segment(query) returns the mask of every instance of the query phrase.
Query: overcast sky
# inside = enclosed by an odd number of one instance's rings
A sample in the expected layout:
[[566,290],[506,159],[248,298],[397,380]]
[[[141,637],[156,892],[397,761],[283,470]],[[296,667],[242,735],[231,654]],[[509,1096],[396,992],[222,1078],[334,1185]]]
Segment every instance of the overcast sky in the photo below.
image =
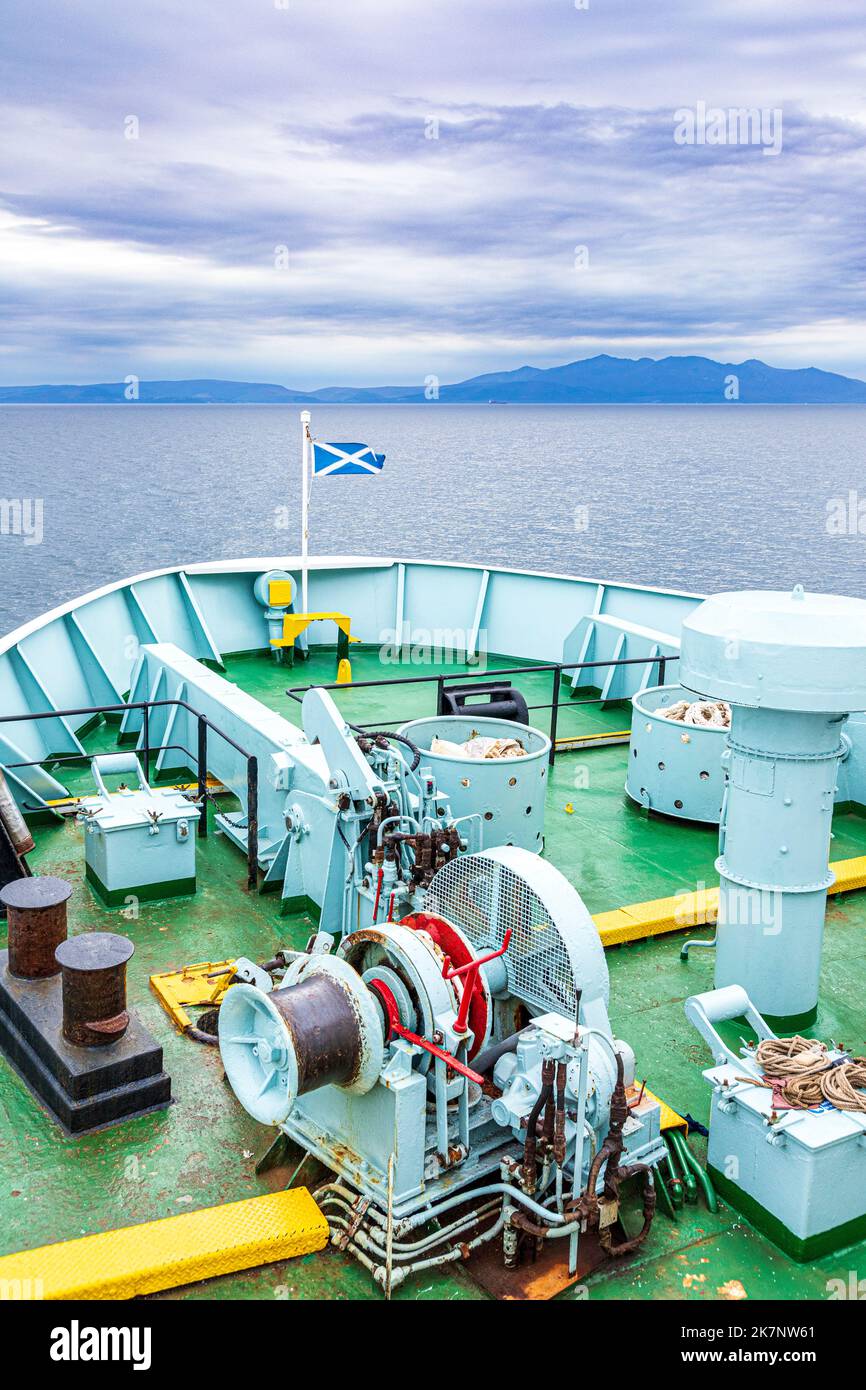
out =
[[[276,381],[300,387],[458,379],[485,370],[562,362],[604,351],[630,356],[696,352],[736,362],[754,355],[777,365],[815,365],[866,377],[866,7],[857,0],[592,0],[415,0],[4,0],[0,49],[0,264],[2,384],[209,376]],[[676,113],[699,106],[764,110],[766,143],[678,144]],[[782,136],[780,153],[765,153],[771,131]]]

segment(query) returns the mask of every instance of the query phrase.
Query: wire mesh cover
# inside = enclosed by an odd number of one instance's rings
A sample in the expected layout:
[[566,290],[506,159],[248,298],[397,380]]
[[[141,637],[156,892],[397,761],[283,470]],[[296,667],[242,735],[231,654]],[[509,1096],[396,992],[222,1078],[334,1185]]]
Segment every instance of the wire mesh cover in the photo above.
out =
[[551,1010],[570,1016],[576,1007],[576,985],[569,954],[548,909],[526,880],[505,865],[482,855],[463,855],[439,870],[432,879],[424,904],[425,911],[441,915],[460,927],[475,949],[500,947],[509,926],[512,930],[511,945],[503,958],[511,994],[542,1011]]

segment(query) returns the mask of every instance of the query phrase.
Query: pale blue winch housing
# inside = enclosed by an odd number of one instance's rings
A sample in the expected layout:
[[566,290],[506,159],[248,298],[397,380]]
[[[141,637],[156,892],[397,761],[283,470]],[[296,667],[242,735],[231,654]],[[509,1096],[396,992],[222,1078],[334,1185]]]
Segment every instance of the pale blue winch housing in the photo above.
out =
[[842,729],[850,711],[866,709],[866,600],[807,593],[798,585],[791,593],[751,591],[715,595],[699,606],[683,623],[680,680],[687,691],[731,703],[732,719],[724,755],[726,786],[720,825],[718,869],[720,880],[716,986],[741,985],[763,1015],[786,1022],[789,1028],[807,1026],[816,1015],[826,896],[834,877],[828,867],[832,817],[839,764],[850,748]]
[[633,714],[625,790],[633,801],[659,814],[718,825],[724,791],[724,774],[721,758],[727,730],[716,726],[695,726],[668,719],[661,712],[682,700],[694,697],[679,684],[648,688],[632,698]]

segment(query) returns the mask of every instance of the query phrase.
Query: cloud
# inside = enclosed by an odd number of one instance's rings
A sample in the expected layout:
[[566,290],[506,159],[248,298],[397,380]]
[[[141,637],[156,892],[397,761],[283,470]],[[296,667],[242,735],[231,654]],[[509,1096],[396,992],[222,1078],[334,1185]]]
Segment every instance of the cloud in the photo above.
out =
[[[861,343],[866,313],[859,190],[866,162],[861,53],[864,19],[849,5],[739,3],[645,7],[600,0],[581,12],[560,0],[477,0],[471,10],[450,0],[424,7],[404,0],[362,0],[340,11],[305,0],[237,7],[153,0],[121,14],[102,0],[45,4],[36,34],[32,6],[8,0],[4,41],[0,223],[3,380],[118,378],[133,370],[154,375],[252,374],[299,385],[443,378],[533,360],[540,365],[595,350],[761,355],[765,343],[781,362],[866,372]],[[768,159],[756,145],[677,145],[673,111],[698,103],[782,111],[782,153]]]

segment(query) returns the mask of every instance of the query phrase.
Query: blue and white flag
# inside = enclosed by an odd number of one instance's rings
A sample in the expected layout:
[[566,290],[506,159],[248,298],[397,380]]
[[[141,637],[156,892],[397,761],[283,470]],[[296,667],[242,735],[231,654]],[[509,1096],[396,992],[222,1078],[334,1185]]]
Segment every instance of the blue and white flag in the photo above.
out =
[[328,443],[313,441],[313,476],[320,476],[377,474],[382,468],[385,460],[385,454],[376,454],[369,445],[357,443]]

